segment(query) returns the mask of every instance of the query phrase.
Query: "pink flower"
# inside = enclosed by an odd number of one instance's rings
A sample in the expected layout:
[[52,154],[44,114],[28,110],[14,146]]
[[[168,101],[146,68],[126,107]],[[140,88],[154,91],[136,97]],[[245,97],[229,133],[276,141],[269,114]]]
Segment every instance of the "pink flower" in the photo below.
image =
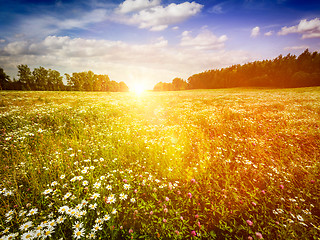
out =
[[168,201],[171,200],[167,197],[166,196],[165,201]]
[[168,211],[168,209],[166,208],[164,208],[164,212],[167,213]]
[[248,236],[248,240],[252,240],[254,239],[250,236]]
[[150,215],[153,215],[153,211],[150,211]]
[[136,193],[139,191],[136,189],[133,191]]
[[282,189],[284,189],[284,186],[282,185],[278,186]]
[[127,183],[127,180],[125,179],[123,179],[123,182]]
[[197,224],[199,227],[200,228],[201,228],[201,224],[198,220]]
[[129,229],[129,232],[130,234],[134,232],[133,231],[132,229]]
[[163,222],[166,223],[168,221],[165,219],[163,219]]
[[183,217],[181,215],[180,219],[183,220]]
[[250,226],[254,225],[253,224],[253,222],[249,220],[246,220],[247,224]]
[[179,235],[179,231],[177,230],[175,230],[175,232],[178,236]]
[[198,213],[197,215],[196,213],[195,218],[198,219],[199,217]]
[[252,205],[256,206],[257,204],[254,202],[252,202]]
[[255,233],[257,238],[260,239],[264,238],[263,237],[261,233],[259,232],[257,232]]
[[195,237],[197,235],[195,231],[191,231],[191,236]]
[[192,195],[189,191],[188,196],[191,200],[192,196]]
[[267,193],[263,190],[262,189],[261,193],[265,194]]
[[196,182],[195,179],[191,179],[191,183],[195,183]]
[[315,180],[310,180],[311,183],[315,183]]

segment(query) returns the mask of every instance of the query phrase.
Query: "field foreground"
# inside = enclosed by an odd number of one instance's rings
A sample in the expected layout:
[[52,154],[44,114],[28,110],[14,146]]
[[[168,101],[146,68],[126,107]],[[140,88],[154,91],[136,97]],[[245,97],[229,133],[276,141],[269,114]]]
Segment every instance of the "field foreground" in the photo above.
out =
[[320,88],[272,89],[234,89],[173,92],[146,92],[140,95],[132,93],[46,92],[0,92],[0,172],[1,176],[0,195],[0,239],[189,239],[320,239]]

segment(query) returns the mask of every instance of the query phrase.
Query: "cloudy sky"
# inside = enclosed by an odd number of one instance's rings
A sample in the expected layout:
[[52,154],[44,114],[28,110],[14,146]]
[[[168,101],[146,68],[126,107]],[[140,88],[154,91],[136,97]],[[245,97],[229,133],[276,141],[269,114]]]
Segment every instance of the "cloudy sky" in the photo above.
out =
[[124,81],[130,87],[140,83],[150,90],[158,82],[170,82],[175,77],[186,79],[193,74],[210,69],[215,69],[257,60],[269,59],[290,53],[298,55],[308,48],[311,52],[320,50],[320,1],[276,0],[230,0],[224,1],[214,0],[176,1],[154,0],[22,0],[0,0],[0,65],[12,78],[17,76],[17,65],[26,64],[32,69],[40,66],[57,70],[62,74],[92,70],[98,74],[108,74],[111,79],[119,82]]

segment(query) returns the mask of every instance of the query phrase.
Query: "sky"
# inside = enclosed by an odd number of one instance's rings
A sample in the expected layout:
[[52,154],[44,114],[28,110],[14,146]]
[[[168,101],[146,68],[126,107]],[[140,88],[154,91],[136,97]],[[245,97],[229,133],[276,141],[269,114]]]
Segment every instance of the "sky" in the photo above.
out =
[[31,70],[40,66],[50,69],[58,70],[61,74],[86,71],[90,70],[97,74],[107,74],[111,80],[123,81],[131,88],[139,85],[151,90],[157,82],[171,82],[176,76],[185,80],[192,75],[201,72],[259,60],[272,59],[280,55],[294,54],[299,56],[307,47],[310,52],[320,51],[320,1],[274,0],[229,0],[225,1],[213,0],[178,1],[155,0],[50,0],[0,0],[0,66],[12,78],[17,78],[17,64],[27,64]]

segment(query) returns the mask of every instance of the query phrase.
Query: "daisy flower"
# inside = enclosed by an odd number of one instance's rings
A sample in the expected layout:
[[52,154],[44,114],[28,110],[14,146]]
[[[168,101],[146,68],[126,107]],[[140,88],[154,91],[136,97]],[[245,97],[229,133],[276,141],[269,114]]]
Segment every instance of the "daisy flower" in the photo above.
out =
[[31,209],[27,215],[27,216],[31,216],[37,214],[38,213],[38,209],[36,208],[32,208],[34,209]]
[[21,225],[19,229],[22,231],[24,231],[31,227],[33,225],[32,221],[29,221]]
[[83,237],[85,232],[85,229],[81,228],[82,229],[76,228],[78,229],[75,229],[74,233],[74,237],[75,239],[79,239]]
[[21,240],[33,239],[35,237],[34,233],[35,232],[29,231],[25,233],[21,236]]
[[83,227],[83,223],[78,221],[76,222],[75,223],[73,226],[74,229],[79,229]]
[[118,211],[114,208],[111,213],[115,215],[117,212]]
[[121,199],[119,200],[123,200],[127,199],[127,195],[126,195],[123,193],[121,193],[119,197]]
[[110,219],[110,215],[108,214],[106,214],[103,218],[104,221],[108,221]]
[[125,190],[129,190],[130,188],[130,184],[124,184],[123,186]]
[[96,231],[95,232],[99,230],[102,230],[102,228],[101,224],[97,223],[93,226],[92,231]]
[[66,213],[69,209],[69,207],[67,206],[63,206],[59,208],[58,212],[61,214]]
[[98,193],[94,193],[91,197],[91,199],[96,200],[99,196],[100,198],[100,194]]

